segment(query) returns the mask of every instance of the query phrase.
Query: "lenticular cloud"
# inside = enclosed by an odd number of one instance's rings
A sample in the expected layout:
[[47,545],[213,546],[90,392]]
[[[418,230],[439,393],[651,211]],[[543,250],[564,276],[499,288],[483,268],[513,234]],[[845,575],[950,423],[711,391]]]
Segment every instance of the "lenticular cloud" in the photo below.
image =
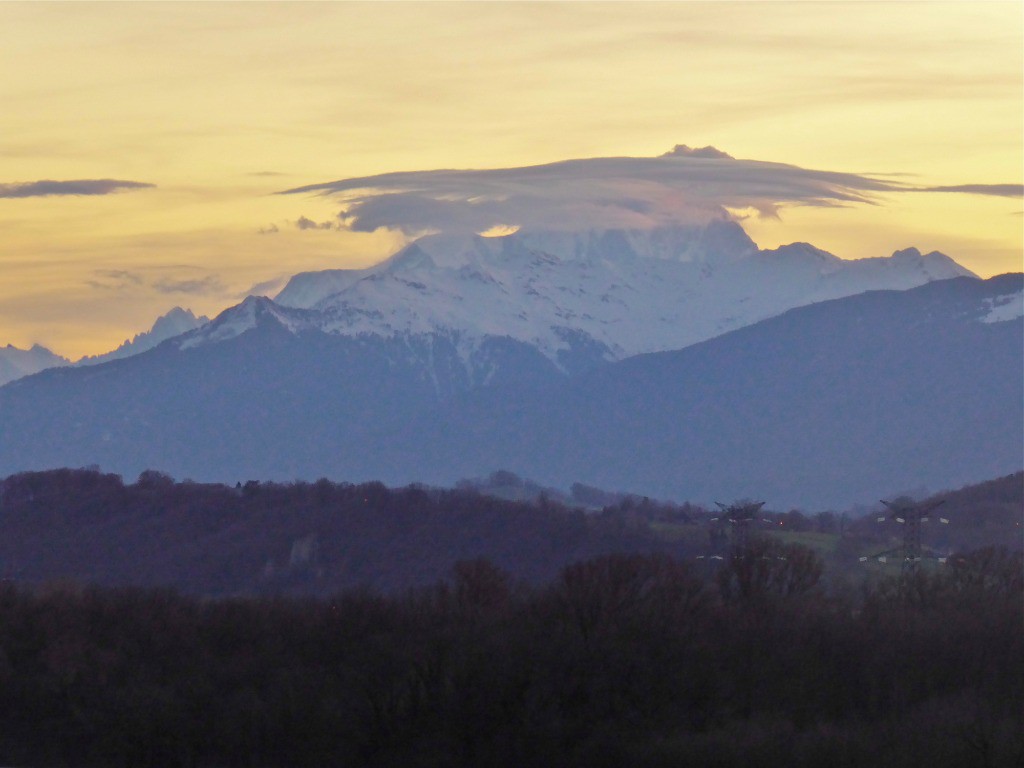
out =
[[660,157],[620,157],[577,159],[519,168],[398,172],[339,180],[289,189],[279,194],[313,193],[337,197],[342,204],[339,219],[350,230],[366,232],[386,228],[413,235],[429,231],[481,232],[496,227],[553,230],[573,230],[596,227],[641,229],[698,223],[730,217],[728,209],[753,209],[763,216],[777,216],[780,208],[789,205],[833,206],[874,202],[877,193],[904,191],[911,187],[882,177],[852,173],[812,170],[785,164],[737,159],[713,147],[693,148],[681,144]]
[[13,199],[35,197],[66,196],[90,196],[105,195],[127,190],[153,188],[154,184],[127,180],[107,179],[84,179],[67,181],[43,180],[31,182],[9,183],[0,183],[0,198]]

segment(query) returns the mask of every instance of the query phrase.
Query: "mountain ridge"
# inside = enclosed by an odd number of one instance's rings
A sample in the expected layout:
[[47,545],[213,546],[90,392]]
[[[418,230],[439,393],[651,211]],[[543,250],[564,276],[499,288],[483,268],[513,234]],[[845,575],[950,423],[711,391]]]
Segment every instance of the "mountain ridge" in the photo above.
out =
[[53,352],[40,344],[34,344],[26,351],[9,344],[4,347],[0,347],[0,386],[6,383],[38,372],[55,366],[68,365],[71,361]]
[[[315,329],[346,336],[442,335],[456,340],[459,356],[473,381],[488,379],[486,373],[472,370],[472,360],[489,338],[506,338],[535,347],[566,374],[644,352],[678,349],[801,305],[878,288],[909,288],[928,281],[972,274],[938,251],[923,255],[915,247],[896,251],[892,256],[848,261],[803,242],[760,250],[737,222],[716,219],[708,224],[639,230],[520,231],[500,237],[439,234],[419,238],[377,264],[364,268],[295,274],[269,305],[259,305],[293,331]],[[81,358],[73,365],[95,365],[137,354],[186,333],[178,348],[224,340],[251,327],[255,320],[248,299],[219,313],[215,329],[193,333],[211,322],[177,306],[156,320],[149,331],[140,333],[108,353]],[[63,362],[59,359],[36,359],[33,365],[6,363],[15,353],[0,349],[0,384]]]
[[[964,278],[933,282],[908,291],[876,291],[801,307],[681,350],[639,355],[551,385],[544,392],[506,402],[484,396],[439,418],[438,434],[473,435],[444,454],[436,449],[424,456],[423,475],[453,467],[454,476],[480,475],[484,467],[498,466],[547,484],[564,477],[605,488],[639,490],[652,496],[709,502],[724,494],[774,497],[805,506],[842,504],[923,484],[964,483],[1019,470],[1024,464],[1024,380],[1005,372],[1024,369],[1021,317],[987,323],[992,296],[1014,296],[1019,304],[1024,276],[1016,273],[980,281]],[[430,426],[417,427],[418,438],[435,444]]]
[[176,306],[164,314],[158,317],[149,330],[135,334],[131,340],[127,339],[115,349],[109,352],[94,356],[86,356],[75,362],[75,366],[94,365],[131,356],[151,349],[164,341],[200,327],[210,321],[206,316],[197,316],[190,310]]
[[769,496],[772,503],[821,507],[927,484],[969,482],[1021,469],[1021,380],[1004,372],[1022,368],[1021,321],[986,322],[1002,297],[1020,295],[1021,274],[983,281],[967,278],[938,281],[907,291],[877,291],[810,305],[678,351],[644,354],[567,376],[533,346],[493,337],[481,349],[475,368],[491,372],[486,382],[469,379],[456,339],[442,336],[349,337],[283,326],[270,299],[249,299],[256,326],[219,343],[180,348],[181,336],[138,356],[80,369],[57,368],[0,388],[0,475],[28,469],[96,464],[130,477],[149,467],[198,480],[317,479],[445,484],[501,468],[562,488],[575,482],[669,498],[708,501],[722,494]]
[[343,335],[376,335],[458,333],[465,358],[483,338],[502,335],[534,346],[561,368],[563,356],[576,352],[567,338],[586,339],[594,365],[646,352],[679,349],[798,306],[875,289],[910,288],[932,280],[975,275],[941,253],[903,249],[888,257],[847,261],[807,244],[796,243],[770,250],[759,250],[738,223],[720,220],[706,226],[667,228],[647,231],[595,230],[584,232],[518,232],[501,237],[433,235],[412,242],[385,261],[362,270],[333,270],[295,275],[273,300],[280,307],[320,312],[320,330]]
[[9,344],[5,348],[0,346],[0,386],[15,380],[50,368],[62,366],[83,366],[96,365],[138,354],[154,347],[162,342],[205,324],[209,319],[204,316],[197,317],[189,310],[176,306],[155,320],[149,331],[137,333],[132,339],[127,339],[113,351],[93,356],[85,356],[75,361],[65,358],[38,344],[33,345],[30,350],[21,350]]

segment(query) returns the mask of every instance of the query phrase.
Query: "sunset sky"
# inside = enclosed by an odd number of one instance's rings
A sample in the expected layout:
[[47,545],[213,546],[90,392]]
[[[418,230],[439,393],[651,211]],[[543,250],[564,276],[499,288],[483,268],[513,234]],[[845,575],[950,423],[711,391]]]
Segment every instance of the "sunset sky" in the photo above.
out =
[[[0,343],[25,347],[37,341],[69,357],[108,351],[175,305],[215,314],[252,292],[271,295],[296,271],[367,265],[391,253],[414,231],[424,205],[458,203],[461,225],[529,223],[540,211],[577,212],[597,188],[602,209],[615,210],[615,195],[651,201],[665,220],[704,206],[728,208],[761,247],[805,240],[845,258],[881,256],[908,246],[942,251],[982,276],[1022,269],[1021,187],[1024,168],[1024,4],[1015,2],[337,3],[0,3]],[[420,174],[352,182],[365,176],[440,169],[513,169],[595,158],[618,158],[504,173]],[[683,157],[653,160],[680,145],[716,147],[736,160]],[[417,188],[414,214],[379,195],[406,191]],[[527,203],[501,208],[510,178]],[[488,198],[488,217],[461,216]],[[592,206],[577,224],[594,226]]]

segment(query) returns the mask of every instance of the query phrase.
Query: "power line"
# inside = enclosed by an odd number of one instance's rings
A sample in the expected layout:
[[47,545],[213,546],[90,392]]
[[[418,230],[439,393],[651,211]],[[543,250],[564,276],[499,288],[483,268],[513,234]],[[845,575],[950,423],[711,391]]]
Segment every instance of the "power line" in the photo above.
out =
[[[902,542],[899,548],[859,558],[862,563],[870,559],[886,564],[891,556],[895,555],[899,557],[902,573],[906,575],[917,574],[922,557],[921,532],[921,524],[931,522],[930,512],[943,504],[944,499],[923,505],[907,500],[899,499],[890,502],[881,499],[882,504],[889,510],[889,514],[877,517],[877,522],[882,523],[892,521],[902,526]],[[937,522],[948,525],[949,519],[939,517]],[[937,560],[944,563],[946,558],[940,556]]]
[[[755,525],[762,522],[771,524],[771,520],[761,517],[761,509],[766,502],[742,501],[727,505],[715,502],[721,510],[720,516],[709,518],[710,523],[728,523],[730,545],[729,560],[748,556],[750,552],[750,532]],[[703,555],[696,556],[699,561],[705,559],[719,561],[726,560],[717,550],[707,556]],[[716,550],[715,536],[712,536],[712,549]]]

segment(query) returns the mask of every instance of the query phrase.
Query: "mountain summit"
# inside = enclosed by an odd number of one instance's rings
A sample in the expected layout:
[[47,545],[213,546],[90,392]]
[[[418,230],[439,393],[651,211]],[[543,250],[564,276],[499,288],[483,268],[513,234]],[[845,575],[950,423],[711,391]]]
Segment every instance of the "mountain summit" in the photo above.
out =
[[93,463],[130,476],[150,467],[194,479],[309,478],[444,483],[504,468],[563,487],[575,482],[660,496],[701,499],[770,493],[774,504],[841,505],[895,489],[979,480],[1020,468],[1020,379],[1004,372],[1021,370],[1021,276],[979,281],[944,255],[907,249],[884,258],[845,261],[805,243],[759,250],[736,223],[719,221],[706,226],[644,230],[522,231],[502,237],[435,235],[415,241],[373,268],[297,275],[276,298],[251,297],[216,318],[142,353],[104,364],[50,370],[0,387],[0,473]]
[[176,306],[157,319],[149,331],[137,334],[130,340],[126,340],[113,351],[95,356],[87,356],[76,362],[75,365],[93,365],[127,357],[149,350],[166,340],[200,327],[210,320],[204,316],[197,317],[191,310]]
[[498,238],[473,235],[431,235],[415,241],[380,264],[361,270],[333,270],[295,275],[275,299],[279,306],[317,312],[316,326],[329,334],[385,336],[441,334],[456,338],[466,355],[489,337],[506,337],[533,347],[563,369],[584,347],[596,362],[622,359],[636,354],[682,348],[778,314],[794,307],[877,289],[906,289],[935,280],[974,275],[940,253],[923,256],[913,248],[882,258],[847,261],[803,243],[760,251],[737,223],[722,220],[701,226],[632,230],[592,230],[581,232],[522,231]]
[[166,340],[200,327],[209,321],[205,316],[195,316],[190,310],[174,307],[155,321],[150,331],[138,333],[130,340],[126,339],[120,346],[109,352],[93,356],[85,356],[73,363],[69,360],[37,344],[29,350],[21,350],[11,345],[0,347],[0,386],[20,378],[51,368],[71,365],[78,366],[95,365],[132,356],[151,349]]
[[63,357],[38,344],[33,345],[29,350],[23,350],[9,344],[4,347],[0,347],[0,386],[8,382],[52,367],[68,365],[70,361]]
[[148,467],[199,480],[328,478],[442,484],[503,468],[563,488],[575,482],[669,498],[701,500],[757,495],[775,505],[838,506],[920,486],[949,487],[1019,470],[1022,460],[1021,275],[981,280],[965,278],[937,281],[906,291],[873,291],[802,307],[682,350],[642,355],[566,375],[534,347],[507,338],[489,337],[464,361],[456,339],[442,334],[377,336],[324,333],[320,311],[282,307],[266,298],[252,298],[202,328],[130,358],[87,368],[57,368],[0,387],[0,475],[30,469],[97,464],[131,478]]

